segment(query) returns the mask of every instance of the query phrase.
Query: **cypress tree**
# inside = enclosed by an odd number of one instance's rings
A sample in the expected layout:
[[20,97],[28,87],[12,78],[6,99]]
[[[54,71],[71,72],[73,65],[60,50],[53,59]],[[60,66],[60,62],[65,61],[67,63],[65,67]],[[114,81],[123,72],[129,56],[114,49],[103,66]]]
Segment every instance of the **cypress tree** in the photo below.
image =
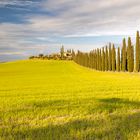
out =
[[109,61],[108,63],[109,71],[113,70],[112,69],[112,54],[111,43],[109,43]]
[[102,71],[105,71],[105,57],[104,46],[102,49]]
[[119,73],[120,69],[120,48],[118,46],[117,58],[117,70]]
[[89,58],[89,53],[87,53],[87,67],[90,67]]
[[97,70],[99,70],[99,49],[97,49]]
[[139,35],[139,31],[137,31],[136,38],[136,43],[135,56],[135,63],[136,69],[135,67],[136,72],[139,72],[140,68],[140,46],[139,37],[140,39]]
[[100,48],[99,53],[99,69],[101,72],[102,68],[102,52]]
[[89,53],[89,68],[91,68],[91,50]]
[[81,66],[81,60],[82,52],[79,51],[78,60],[78,62]]
[[95,50],[95,57],[94,61],[95,65],[95,69],[97,70],[97,50]]
[[128,66],[127,64],[128,70],[129,72],[133,72],[134,66],[134,52],[133,47],[131,42],[131,38],[129,36],[128,41],[127,53],[128,55],[127,56],[127,60]]
[[122,54],[122,71],[126,71],[127,69],[127,55],[126,44],[125,37],[123,40]]
[[93,69],[94,56],[93,54],[94,54],[93,50],[91,53],[91,68]]
[[96,71],[97,69],[97,52],[95,48],[95,62],[94,60],[95,66]]
[[72,52],[72,58],[75,62],[75,53],[73,49]]
[[105,70],[108,71],[108,61],[109,63],[108,54],[108,47],[106,45],[105,56]]
[[63,61],[64,57],[64,46],[62,46],[60,50],[61,58]]
[[84,65],[84,53],[80,52],[80,57],[79,55],[80,59],[80,62],[83,67]]
[[86,66],[86,55],[87,54],[83,53],[83,62],[84,60],[83,65]]
[[112,71],[115,71],[116,69],[116,53],[114,44],[113,43],[112,52]]
[[88,67],[88,62],[87,53],[84,53],[85,57],[85,67]]
[[132,50],[131,52],[132,60],[132,71],[134,71],[134,46],[133,45],[131,46]]
[[123,55],[123,46],[121,49],[121,54],[120,67],[121,72],[122,70],[122,65],[123,59],[122,61]]
[[82,65],[83,55],[82,51],[81,53],[80,51],[79,58],[79,64]]
[[95,69],[95,50],[93,50],[93,69]]

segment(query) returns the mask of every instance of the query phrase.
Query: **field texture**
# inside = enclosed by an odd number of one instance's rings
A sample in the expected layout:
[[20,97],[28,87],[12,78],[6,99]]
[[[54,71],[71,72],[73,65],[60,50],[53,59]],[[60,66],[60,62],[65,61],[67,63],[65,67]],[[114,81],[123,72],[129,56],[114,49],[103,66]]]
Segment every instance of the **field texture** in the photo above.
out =
[[140,73],[130,73],[104,72],[100,72],[88,69],[69,61],[54,61],[28,60],[26,61],[21,61],[5,63],[0,64],[0,140],[102,140],[140,140]]

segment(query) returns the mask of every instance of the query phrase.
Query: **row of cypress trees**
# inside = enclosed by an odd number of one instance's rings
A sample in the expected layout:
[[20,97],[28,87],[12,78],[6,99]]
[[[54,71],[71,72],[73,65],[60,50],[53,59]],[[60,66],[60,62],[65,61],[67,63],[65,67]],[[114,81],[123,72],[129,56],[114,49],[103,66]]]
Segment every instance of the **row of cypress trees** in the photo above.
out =
[[[121,48],[119,47],[115,48],[115,45],[110,43],[106,46],[102,48],[99,49],[99,48],[93,50],[88,53],[86,53],[79,51],[75,54],[74,50],[72,53],[74,61],[79,64],[83,66],[91,68],[96,70],[105,71],[124,71],[132,72],[134,71],[139,72],[140,70],[140,43],[139,31],[137,31],[136,40],[136,44],[134,49],[134,47],[132,44],[131,39],[132,38],[128,37],[128,42],[126,45],[126,39],[124,38],[122,42],[122,46]],[[134,50],[135,48],[135,52],[134,54]]]

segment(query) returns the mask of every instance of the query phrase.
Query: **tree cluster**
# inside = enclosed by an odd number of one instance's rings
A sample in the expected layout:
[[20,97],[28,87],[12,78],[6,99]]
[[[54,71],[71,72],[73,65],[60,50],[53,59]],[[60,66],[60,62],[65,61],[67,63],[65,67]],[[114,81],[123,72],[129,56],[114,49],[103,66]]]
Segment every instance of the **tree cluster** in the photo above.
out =
[[48,60],[52,60],[50,59],[57,60],[72,60],[72,50],[70,49],[66,50],[65,52],[64,47],[63,45],[60,49],[60,53],[53,53],[48,55],[40,54],[36,56],[30,56],[29,59],[35,59]]
[[[98,48],[93,50],[88,53],[83,52],[79,51],[75,54],[75,52],[72,52],[72,56],[74,61],[79,64],[83,66],[91,68],[96,70],[103,71],[121,71],[126,72],[124,71],[132,72],[134,71],[139,72],[140,70],[140,43],[139,31],[137,31],[136,40],[136,44],[134,49],[134,46],[132,44],[131,39],[129,36],[128,39],[127,44],[125,37],[122,42],[122,46],[118,47],[115,47],[115,45],[110,43],[106,46],[101,48]],[[135,53],[134,51],[135,49]]]

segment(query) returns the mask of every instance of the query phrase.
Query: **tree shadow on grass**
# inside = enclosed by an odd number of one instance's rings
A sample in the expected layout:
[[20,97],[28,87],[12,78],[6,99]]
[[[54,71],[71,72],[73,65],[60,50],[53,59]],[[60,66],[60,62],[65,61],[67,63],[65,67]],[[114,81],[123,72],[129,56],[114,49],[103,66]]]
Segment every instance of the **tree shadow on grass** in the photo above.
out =
[[37,114],[42,111],[47,111],[51,114],[55,115],[59,114],[61,117],[61,113],[63,116],[65,112],[66,115],[72,114],[74,110],[78,115],[78,109],[80,114],[81,112],[82,114],[81,110],[85,112],[82,113],[87,114],[101,113],[105,112],[108,113],[112,113],[116,111],[127,110],[135,110],[140,109],[140,102],[136,101],[131,101],[127,99],[115,98],[106,98],[102,99],[88,98],[88,99],[72,100],[49,100],[37,101],[29,103],[15,109],[9,111],[8,113],[17,114],[22,112],[23,114],[24,112],[28,113],[32,112],[36,114],[37,112]]
[[52,109],[64,109],[66,106],[63,105],[69,105],[70,103],[70,101],[64,100],[43,100],[41,101],[35,101],[30,103],[26,103],[18,107],[15,107],[10,110],[5,112],[6,113],[15,113],[13,114],[24,112],[28,112],[41,110]]
[[115,103],[119,104],[117,103],[122,104],[128,105],[135,106],[137,107],[138,105],[140,108],[140,102],[138,101],[131,101],[127,99],[115,98],[108,98],[106,99],[99,99],[100,102],[102,102],[110,104],[117,104]]
[[[52,124],[48,125],[45,127],[40,127],[34,128],[28,127],[24,129],[24,130],[20,128],[18,129],[16,128],[2,135],[5,138],[12,138],[15,140],[23,139],[44,140],[95,140],[99,139],[116,140],[125,140],[129,139],[129,135],[131,135],[131,133],[134,137],[140,129],[140,102],[125,100],[127,99],[113,98],[109,98],[105,99],[100,99],[98,100],[99,104],[96,109],[97,113],[100,114],[100,110],[104,111],[108,111],[108,114],[103,119],[102,115],[96,118],[88,118],[82,119],[78,118],[74,120],[72,120],[66,123],[56,125]],[[54,105],[64,105],[61,103],[65,102],[66,104],[69,102],[62,101],[56,100],[58,101],[51,101],[47,103],[43,102],[42,101],[41,106],[39,102],[34,106],[41,108],[42,107],[46,107]],[[125,108],[127,109],[128,107],[136,109],[133,113],[129,113],[125,114],[124,112],[117,114],[112,114],[112,112],[116,110],[116,109]],[[112,109],[111,113],[110,110],[110,109]]]
[[70,113],[69,111],[80,108],[80,106],[83,106],[83,110],[85,108],[89,114],[92,114],[96,112],[102,112],[107,111],[105,112],[111,113],[117,110],[118,109],[135,109],[139,108],[140,110],[140,102],[138,101],[131,101],[127,99],[115,98],[107,98],[101,99],[89,98],[87,99],[80,99],[76,101],[77,100],[51,100],[45,101],[47,100],[42,101],[38,101],[31,104],[32,107],[36,109],[36,108],[39,109],[58,109],[60,112],[61,110],[64,111],[65,109],[66,113],[68,111]]
[[91,113],[95,111],[96,109],[98,113],[99,112],[102,112],[107,111],[105,112],[111,113],[117,110],[122,109],[128,109],[126,110],[131,109],[140,109],[140,102],[138,101],[131,101],[127,99],[115,98],[107,98],[103,99],[97,99],[97,100],[99,103],[96,107],[90,110],[89,109],[89,113]]
[[[140,111],[139,113],[135,113],[130,115],[122,116],[110,116],[108,121],[101,118],[96,120],[79,119],[63,124],[54,125],[50,125],[45,127],[34,128],[26,130],[13,132],[13,134],[12,136],[14,140],[24,139],[43,140],[95,140],[99,139],[116,140],[125,140],[129,139],[128,136],[128,135],[138,131],[140,130]],[[112,125],[111,126],[107,126],[108,123]]]

